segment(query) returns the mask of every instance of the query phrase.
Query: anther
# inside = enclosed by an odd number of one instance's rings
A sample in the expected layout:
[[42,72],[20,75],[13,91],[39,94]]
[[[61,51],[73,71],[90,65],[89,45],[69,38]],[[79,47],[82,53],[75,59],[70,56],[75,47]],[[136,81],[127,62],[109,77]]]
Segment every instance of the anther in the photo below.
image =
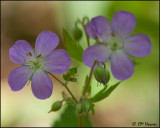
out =
[[29,55],[32,56],[32,54],[33,53],[29,52]]
[[113,33],[110,34],[113,36],[115,36],[115,34]]
[[42,57],[41,56],[41,54],[36,57],[38,58]]

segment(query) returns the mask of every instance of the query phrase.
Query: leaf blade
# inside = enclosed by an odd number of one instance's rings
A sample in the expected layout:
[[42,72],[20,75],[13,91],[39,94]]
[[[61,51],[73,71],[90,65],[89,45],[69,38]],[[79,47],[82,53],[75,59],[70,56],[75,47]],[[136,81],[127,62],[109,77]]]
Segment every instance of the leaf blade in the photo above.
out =
[[111,93],[121,82],[121,81],[111,86],[106,90],[105,91],[102,89],[104,91],[99,91],[102,92],[97,94],[92,98],[91,99],[92,102],[97,102],[104,99],[104,98],[108,97]]
[[66,29],[63,29],[63,33],[65,44],[66,49],[70,56],[76,60],[82,62],[82,60],[83,50],[81,46],[79,45],[78,44],[71,36],[67,31]]
[[[59,119],[55,121],[52,125],[52,127],[78,127],[78,118],[76,114],[76,110],[75,106],[71,105],[67,105],[67,106],[62,113]],[[87,127],[91,127],[92,126],[89,116],[85,117],[82,116],[81,118],[82,120],[82,125]]]

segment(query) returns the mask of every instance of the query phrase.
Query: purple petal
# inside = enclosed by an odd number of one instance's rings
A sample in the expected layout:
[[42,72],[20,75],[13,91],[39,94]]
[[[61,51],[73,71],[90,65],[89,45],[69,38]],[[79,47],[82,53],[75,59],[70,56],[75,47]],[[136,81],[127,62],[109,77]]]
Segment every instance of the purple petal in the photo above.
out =
[[133,75],[134,71],[134,66],[132,62],[126,54],[121,51],[116,51],[116,52],[112,54],[110,61],[111,61],[111,70],[114,77],[119,80],[125,80],[129,78]]
[[30,58],[28,57],[34,54],[34,53],[31,46],[30,45],[27,41],[23,40],[20,40],[16,41],[14,45],[9,49],[9,54],[10,60],[18,64],[23,64]]
[[57,50],[56,50],[50,54],[51,55],[45,57],[44,63],[44,67],[46,71],[56,74],[61,74],[67,71],[71,64],[71,59],[68,53],[63,49],[59,49]]
[[105,63],[110,56],[110,52],[106,46],[102,44],[96,44],[98,45],[94,45],[89,47],[84,51],[83,56],[83,60],[84,64],[85,64],[90,67],[92,67],[93,64],[96,59],[100,61],[103,61]]
[[146,56],[150,53],[151,49],[151,42],[148,36],[144,34],[138,34],[134,35],[130,37],[124,41],[124,50],[130,55],[138,57],[142,57]]
[[120,38],[124,38],[123,39],[129,36],[129,35],[134,29],[136,25],[136,18],[132,13],[125,11],[118,11],[118,13],[117,11],[113,17],[112,24],[114,34],[120,37]]
[[20,67],[19,67],[15,69],[9,74],[8,78],[8,82],[10,86],[12,91],[18,91],[20,90],[24,87],[31,76],[32,74],[30,68],[27,66],[22,66]]
[[31,85],[33,94],[35,94],[33,95],[39,99],[45,99],[50,97],[52,93],[53,87],[52,81],[51,80],[45,72],[41,70],[37,70],[34,74],[32,78]]
[[44,31],[42,32],[41,32],[38,36],[36,40],[35,49],[37,55],[47,56],[48,55],[57,47],[59,43],[59,39],[57,35],[58,34],[53,33],[49,31]]
[[110,24],[106,18],[102,16],[98,16],[96,17],[91,19],[91,20],[86,27],[86,32],[87,30],[88,35],[96,40],[101,42],[105,42],[111,35],[112,30]]

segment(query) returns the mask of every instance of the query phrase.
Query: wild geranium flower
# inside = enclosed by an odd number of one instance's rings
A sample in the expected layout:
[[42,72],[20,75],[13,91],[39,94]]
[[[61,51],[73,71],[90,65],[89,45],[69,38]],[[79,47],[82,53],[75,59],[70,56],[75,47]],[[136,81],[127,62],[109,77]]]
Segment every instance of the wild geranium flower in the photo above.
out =
[[56,74],[61,74],[65,72],[69,67],[71,63],[71,61],[70,57],[66,51],[62,49],[60,49],[53,51],[57,46],[59,43],[59,39],[57,35],[56,34],[49,31],[42,31],[38,36],[36,40],[35,46],[35,50],[34,51],[28,42],[24,40],[20,40],[16,41],[14,45],[10,48],[9,52],[10,60],[18,64],[21,64],[21,66],[13,70],[10,74],[8,78],[8,82],[10,86],[12,91],[18,91],[22,89],[30,79],[31,81],[31,85],[32,91],[35,97],[39,99],[45,99],[50,97],[52,93],[53,87],[53,86],[52,82],[47,74],[47,72],[48,72]]
[[98,16],[94,18],[92,18],[88,25],[86,27],[87,32],[89,36],[101,43],[89,47],[84,51],[83,56],[83,60],[86,65],[90,67],[91,67],[95,59],[105,62],[109,59],[110,59],[111,65],[111,70],[114,77],[119,80],[124,80],[130,78],[134,72],[134,66],[132,62],[128,56],[127,55],[135,56],[138,57],[142,57],[146,56],[150,53],[151,47],[151,42],[148,36],[144,34],[136,34],[130,37],[129,36],[130,34],[134,29],[136,25],[136,18],[132,13],[125,11],[117,11],[113,17],[112,24],[111,26],[110,24],[106,18],[102,16]]

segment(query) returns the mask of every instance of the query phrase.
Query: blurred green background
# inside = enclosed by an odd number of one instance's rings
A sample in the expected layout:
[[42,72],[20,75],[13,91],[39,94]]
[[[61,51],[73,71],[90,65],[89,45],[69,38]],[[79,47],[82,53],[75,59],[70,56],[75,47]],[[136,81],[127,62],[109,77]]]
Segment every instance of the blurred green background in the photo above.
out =
[[[33,95],[30,86],[25,86],[20,92],[12,92],[7,82],[8,75],[14,68],[20,66],[9,61],[9,48],[13,45],[16,40],[27,40],[33,47],[37,36],[42,30],[49,30],[57,33],[61,39],[58,48],[64,48],[64,43],[62,37],[62,31],[64,27],[71,33],[74,27],[74,24],[77,18],[83,18],[83,16],[87,16],[90,18],[101,15],[106,17],[110,22],[115,12],[119,10],[123,10],[133,12],[137,19],[137,25],[133,33],[144,33],[148,35],[152,42],[152,48],[151,52],[148,56],[141,58],[135,58],[138,63],[135,67],[135,73],[131,78],[125,81],[106,99],[100,102],[96,103],[95,111],[96,111],[95,115],[90,115],[94,126],[101,127],[132,126],[132,122],[142,122],[155,123],[159,126],[159,1],[127,1],[123,2],[113,1],[104,2],[98,1],[93,2],[89,1],[83,1],[55,2],[40,2],[36,1],[28,2],[16,2],[2,1],[1,8],[1,60],[1,104],[1,127],[11,126],[14,127],[34,126],[41,127],[39,126],[50,127],[60,115],[63,109],[58,112],[47,114],[53,102],[61,98],[61,94],[62,90],[66,90],[52,78],[54,87],[52,96],[48,99],[44,100],[38,100]],[[72,67],[79,65],[78,66],[78,83],[74,85],[69,86],[78,99],[79,98],[82,87],[86,75],[89,74],[89,68],[82,63],[79,63],[74,60],[72,62]],[[92,78],[92,95],[96,93],[101,87],[97,87],[97,82]],[[85,36],[80,42],[84,50],[87,46]],[[56,76],[61,79],[60,75]],[[110,83],[114,82],[113,78]]]

